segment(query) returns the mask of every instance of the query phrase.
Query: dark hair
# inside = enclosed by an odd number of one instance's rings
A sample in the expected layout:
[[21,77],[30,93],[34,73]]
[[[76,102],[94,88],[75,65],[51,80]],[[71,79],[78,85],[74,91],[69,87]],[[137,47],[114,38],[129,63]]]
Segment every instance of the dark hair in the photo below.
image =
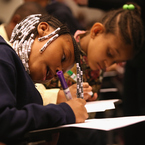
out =
[[[81,64],[80,63],[80,58],[78,46],[74,38],[71,34],[69,30],[65,24],[63,24],[57,19],[51,15],[45,14],[46,15],[39,14],[35,14],[37,15],[32,15],[28,16],[24,19],[18,24],[15,27],[12,33],[11,40],[9,40],[13,43],[15,41],[17,43],[19,43],[19,50],[21,51],[20,48],[20,46],[22,50],[22,46],[24,43],[24,41],[29,41],[30,43],[30,39],[32,39],[34,40],[38,33],[37,30],[37,26],[38,26],[40,22],[45,22],[49,24],[52,28],[57,29],[59,26],[60,28],[60,29],[57,33],[60,35],[58,36],[65,34],[69,34],[71,36],[74,47],[74,52],[76,64],[77,63]],[[13,48],[16,50],[18,49],[18,48]],[[23,38],[21,37],[23,34]],[[39,19],[39,21],[36,20]],[[27,28],[27,32],[24,31],[26,31]],[[33,36],[31,35],[34,34]],[[19,40],[17,41],[14,40]],[[23,30],[24,32],[22,32]],[[16,46],[18,47],[18,45]]]
[[47,14],[47,12],[42,6],[35,2],[25,2],[25,3],[20,5],[15,11],[12,16],[12,17],[17,14],[20,15],[21,20],[25,18],[30,15],[34,14],[38,14],[39,13],[45,15],[43,14]]
[[[60,30],[58,32],[59,36],[63,34],[67,34],[71,35],[72,40],[74,47],[74,52],[76,64],[77,63],[81,64],[80,63],[80,54],[77,43],[76,42],[73,36],[70,32],[70,31],[66,25],[61,23],[60,21],[51,15],[47,15],[49,14],[45,15],[40,18],[40,22],[47,22],[52,28],[57,29],[59,26],[60,28]],[[36,31],[32,32],[36,34],[34,35],[37,35]]]
[[81,67],[80,60],[80,54],[77,43],[76,42],[73,36],[70,32],[70,31],[65,24],[63,24],[57,19],[50,15],[49,14],[49,19],[48,16],[39,20],[41,21],[45,21],[46,18],[47,18],[46,22],[52,27],[55,29],[59,27],[61,28],[59,32],[58,33],[59,35],[66,34],[70,34],[71,36],[74,47],[74,50],[75,60],[77,64],[78,62]]
[[141,49],[143,45],[144,39],[144,32],[143,23],[141,17],[141,8],[135,3],[129,3],[127,4],[132,4],[136,7],[135,8],[134,10],[128,10],[121,8],[116,10],[112,10],[107,13],[102,19],[101,22],[105,27],[105,33],[109,33],[116,34],[119,29],[119,34],[120,34],[123,41],[127,44],[132,44],[133,46],[134,52],[135,54],[139,52]]
[[[78,65],[79,63],[79,67],[81,67],[80,62],[80,55],[78,46],[73,36],[71,35],[69,30],[66,25],[63,24],[58,20],[52,16],[47,14],[48,15],[34,14],[36,15],[31,15],[22,20],[19,24],[16,25],[12,33],[11,39],[10,42],[13,43],[13,47],[17,54],[19,55],[20,59],[21,59],[26,71],[30,74],[29,66],[28,62],[29,60],[29,56],[31,51],[31,47],[38,33],[37,28],[37,27],[41,22],[45,22],[49,24],[55,30],[59,29],[60,30],[56,31],[59,36],[65,34],[66,34],[70,35],[74,46],[74,50],[75,60]],[[77,73],[77,74],[81,74],[81,70],[80,69]],[[77,83],[79,83],[79,80],[77,80]],[[82,79],[81,82],[82,84]],[[80,87],[82,87],[81,85]]]

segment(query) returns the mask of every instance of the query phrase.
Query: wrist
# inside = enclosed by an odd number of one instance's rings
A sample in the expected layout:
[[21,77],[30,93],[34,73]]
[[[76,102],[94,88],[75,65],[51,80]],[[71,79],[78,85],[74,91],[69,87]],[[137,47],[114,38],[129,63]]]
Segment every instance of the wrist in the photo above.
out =
[[66,102],[67,101],[65,95],[64,91],[63,90],[59,90],[57,100],[57,104],[59,104],[63,102]]

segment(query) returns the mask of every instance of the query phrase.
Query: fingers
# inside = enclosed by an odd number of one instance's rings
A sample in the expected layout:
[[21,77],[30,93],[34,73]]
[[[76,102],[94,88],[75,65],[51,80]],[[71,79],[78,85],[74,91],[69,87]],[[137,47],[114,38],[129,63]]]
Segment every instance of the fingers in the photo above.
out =
[[86,31],[78,30],[77,30],[74,35],[74,37],[77,42],[79,42],[79,36],[80,34],[84,34],[85,32]]
[[73,98],[76,98],[77,97],[76,93],[77,95],[77,90],[76,92],[77,88],[76,86],[78,85],[74,84],[70,86],[69,89],[71,93]]
[[85,101],[93,101],[97,100],[98,95],[99,94],[95,93],[94,92],[93,97],[91,96],[92,97],[87,97],[89,98]]
[[87,82],[83,82],[83,88],[85,88],[89,87],[89,84]]
[[[84,123],[87,118],[89,117],[87,113],[83,114],[79,114],[79,116],[80,117],[76,118],[76,123]],[[86,108],[85,107],[85,109],[86,109]]]
[[84,93],[84,100],[88,101],[89,97],[90,99],[91,97],[88,93]]
[[86,101],[83,99],[79,98],[75,98],[75,99],[70,100],[66,102],[72,109],[75,115],[76,121],[76,123],[80,123],[85,121],[88,117],[88,115],[87,111],[85,107]]
[[84,82],[83,85],[83,92],[86,93],[91,92],[92,91],[92,87],[86,82]]
[[83,104],[84,105],[86,105],[86,101],[84,99],[78,98],[77,98],[79,102]]
[[[98,96],[97,93],[93,94],[93,98],[90,94],[91,91],[92,93],[92,88],[87,82],[83,82],[83,86],[84,100],[88,101],[92,101],[96,100]],[[73,98],[77,98],[77,94],[76,96],[77,92],[76,90],[77,86],[78,85],[74,84],[73,85],[69,87],[71,93]]]
[[96,94],[95,92],[92,98],[91,96],[92,100],[96,100],[98,96],[97,92]]
[[69,87],[77,88],[77,84],[76,83],[72,85]]

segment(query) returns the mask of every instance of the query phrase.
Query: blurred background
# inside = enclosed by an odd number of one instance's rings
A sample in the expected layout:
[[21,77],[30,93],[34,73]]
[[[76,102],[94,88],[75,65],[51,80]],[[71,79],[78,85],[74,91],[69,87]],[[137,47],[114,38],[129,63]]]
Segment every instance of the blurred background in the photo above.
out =
[[13,13],[17,7],[23,3],[23,0],[0,0],[0,20],[1,24],[3,22],[8,22],[8,21]]

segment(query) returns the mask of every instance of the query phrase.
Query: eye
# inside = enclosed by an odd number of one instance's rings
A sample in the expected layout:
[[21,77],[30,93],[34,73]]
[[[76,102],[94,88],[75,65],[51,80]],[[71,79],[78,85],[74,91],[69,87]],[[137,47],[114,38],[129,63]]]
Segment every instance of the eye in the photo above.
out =
[[62,58],[61,61],[61,62],[65,61],[66,57],[64,53]]
[[108,49],[107,51],[107,55],[110,57],[114,57],[113,56],[110,49]]

